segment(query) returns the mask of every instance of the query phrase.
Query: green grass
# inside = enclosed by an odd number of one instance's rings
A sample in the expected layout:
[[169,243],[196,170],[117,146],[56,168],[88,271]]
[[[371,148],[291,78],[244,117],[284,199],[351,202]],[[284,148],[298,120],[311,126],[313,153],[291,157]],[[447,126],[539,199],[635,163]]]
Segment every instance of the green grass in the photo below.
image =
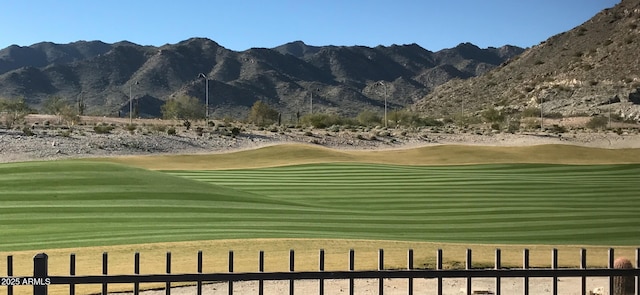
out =
[[482,243],[632,245],[640,244],[640,215],[636,213],[640,203],[639,165],[608,165],[580,166],[533,164],[478,165],[460,166],[400,166],[376,164],[314,164],[245,170],[156,172],[114,164],[77,161],[0,164],[0,251],[147,243],[175,241],[244,238],[329,238]]
[[313,237],[327,237],[487,243],[632,245],[640,242],[640,216],[636,213],[640,202],[640,182],[637,178],[640,165],[614,165],[580,166],[537,164],[487,165],[423,167],[362,164],[315,164],[296,166],[247,170],[171,172],[172,174],[266,196],[274,199],[299,203],[308,206],[301,212],[286,212],[274,219],[264,218],[258,220],[262,226],[288,226],[290,231]]

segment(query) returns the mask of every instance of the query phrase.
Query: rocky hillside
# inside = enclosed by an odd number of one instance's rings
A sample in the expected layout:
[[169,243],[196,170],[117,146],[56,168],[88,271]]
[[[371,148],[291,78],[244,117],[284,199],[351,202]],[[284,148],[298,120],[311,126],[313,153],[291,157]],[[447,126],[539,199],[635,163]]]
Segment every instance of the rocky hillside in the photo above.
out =
[[299,40],[273,49],[255,48],[240,52],[229,50],[208,39],[194,38],[175,44],[168,44],[160,47],[142,46],[126,42],[111,44],[95,41],[81,41],[69,44],[40,43],[27,47],[11,46],[0,51],[0,97],[10,98],[23,97],[35,108],[40,107],[43,101],[54,96],[60,96],[73,102],[82,101],[87,105],[87,114],[128,116],[130,94],[141,117],[160,117],[160,107],[169,97],[185,94],[205,100],[205,79],[199,77],[201,72],[209,78],[210,112],[216,118],[243,118],[254,101],[262,100],[283,113],[283,118],[310,112],[312,95],[314,112],[333,112],[352,116],[366,109],[382,111],[385,97],[391,110],[405,107],[414,103],[440,84],[452,79],[464,79],[482,74],[521,53],[523,49],[510,46],[482,49],[468,43],[436,52],[429,51],[415,44],[371,47],[308,46]]
[[623,117],[636,119],[640,119],[640,59],[637,54],[640,50],[640,0],[623,0],[619,5],[601,12],[585,23],[569,31],[552,37],[482,76],[466,80],[452,80],[440,86],[418,102],[415,107],[425,113],[435,115],[444,115],[466,111],[470,114],[492,107],[509,109],[520,111],[526,108],[540,108],[547,113],[560,113],[566,116],[577,115],[595,115],[612,111]]

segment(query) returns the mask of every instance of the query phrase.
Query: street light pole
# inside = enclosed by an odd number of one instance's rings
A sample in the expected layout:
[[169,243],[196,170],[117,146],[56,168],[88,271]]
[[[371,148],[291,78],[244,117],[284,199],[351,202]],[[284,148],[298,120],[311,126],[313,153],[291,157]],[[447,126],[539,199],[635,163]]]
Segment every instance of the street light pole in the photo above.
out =
[[310,96],[310,114],[313,114],[313,91],[312,89]]
[[205,80],[205,105],[206,107],[205,112],[205,116],[207,123],[209,119],[209,88],[208,83],[209,79],[208,78],[204,73],[200,73],[199,76],[199,78],[204,78]]
[[132,104],[132,98],[133,100],[132,93],[132,88],[134,84],[137,85],[140,83],[137,81],[134,83],[130,84],[130,88],[129,103],[129,112],[130,120],[129,124],[131,125],[132,124],[133,114],[132,109],[133,111]]
[[383,86],[385,91],[384,100],[384,121],[385,129],[387,126],[387,98],[388,94],[387,87],[385,83],[381,81],[380,81],[375,84],[377,85],[381,85]]
[[544,129],[543,128],[543,107],[542,102],[543,104],[543,99],[544,98],[540,97],[540,116],[541,122],[540,120],[541,129],[541,133]]

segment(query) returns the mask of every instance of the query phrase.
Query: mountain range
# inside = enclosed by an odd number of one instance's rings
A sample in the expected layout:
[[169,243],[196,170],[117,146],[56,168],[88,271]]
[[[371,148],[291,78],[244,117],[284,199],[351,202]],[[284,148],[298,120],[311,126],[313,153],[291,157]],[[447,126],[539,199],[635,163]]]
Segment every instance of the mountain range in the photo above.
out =
[[87,114],[125,116],[129,110],[129,98],[133,98],[142,117],[159,117],[161,105],[167,100],[180,95],[194,96],[204,103],[209,92],[209,109],[214,118],[244,118],[252,105],[259,100],[280,111],[284,117],[313,112],[329,112],[352,117],[364,110],[382,111],[386,105],[392,110],[409,108],[435,118],[451,117],[458,114],[475,116],[492,107],[508,114],[516,114],[526,109],[539,109],[542,113],[566,116],[591,116],[613,112],[625,118],[640,119],[640,27],[640,0],[623,0],[615,6],[602,11],[586,22],[570,30],[551,37],[528,49],[511,46],[481,48],[469,43],[462,43],[453,48],[433,52],[414,44],[370,47],[360,46],[310,46],[299,40],[273,48],[254,48],[239,52],[226,49],[210,39],[196,38],[158,47],[137,45],[126,41],[110,44],[97,41],[80,41],[68,44],[40,43],[25,47],[11,46],[0,50],[0,97],[11,98],[22,97],[36,109],[49,97],[58,96],[73,101],[82,100],[87,106]]
[[640,50],[640,0],[623,0],[614,7],[603,10],[586,22],[570,30],[551,37],[498,67],[482,75],[464,80],[447,81],[416,102],[413,108],[427,114],[438,116],[445,116],[466,111],[470,114],[492,107],[514,113],[529,108],[536,108],[547,114],[560,114],[564,116],[582,116],[607,115],[611,112],[628,119],[640,120],[640,59],[637,54]]
[[139,45],[128,42],[121,42],[110,44],[98,41],[80,41],[68,44],[40,43],[25,47],[11,46],[0,50],[0,97],[10,98],[23,97],[33,108],[39,108],[45,100],[57,96],[73,102],[82,100],[87,107],[86,114],[127,116],[129,109],[129,97],[133,98],[141,117],[161,117],[160,106],[167,100],[180,95],[194,96],[204,104],[208,85],[210,114],[215,118],[244,118],[252,105],[260,99],[286,116],[316,112],[330,112],[351,117],[364,110],[382,111],[386,99],[389,109],[401,109],[409,106],[422,98],[437,86],[453,79],[465,79],[483,74],[521,53],[524,49],[512,46],[481,49],[471,43],[463,43],[454,48],[433,52],[414,44],[370,47],[360,46],[311,46],[299,41],[289,43],[273,48],[254,48],[239,52],[226,49],[210,39],[192,38],[176,44],[168,44],[160,47]]

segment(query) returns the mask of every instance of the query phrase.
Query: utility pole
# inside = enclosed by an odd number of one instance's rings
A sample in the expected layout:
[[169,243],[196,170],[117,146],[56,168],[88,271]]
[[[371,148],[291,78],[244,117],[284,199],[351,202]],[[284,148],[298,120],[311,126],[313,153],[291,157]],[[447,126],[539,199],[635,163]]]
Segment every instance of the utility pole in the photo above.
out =
[[[133,107],[132,102],[133,98],[132,93],[132,88],[134,84],[130,84],[130,88],[129,103],[129,112],[130,120],[129,124],[131,125],[132,124],[133,114]],[[136,80],[135,85],[139,85],[139,82],[137,81]]]
[[199,78],[204,78],[205,80],[205,117],[208,125],[209,115],[209,88],[208,84],[209,80],[207,76],[203,73],[199,73]]

